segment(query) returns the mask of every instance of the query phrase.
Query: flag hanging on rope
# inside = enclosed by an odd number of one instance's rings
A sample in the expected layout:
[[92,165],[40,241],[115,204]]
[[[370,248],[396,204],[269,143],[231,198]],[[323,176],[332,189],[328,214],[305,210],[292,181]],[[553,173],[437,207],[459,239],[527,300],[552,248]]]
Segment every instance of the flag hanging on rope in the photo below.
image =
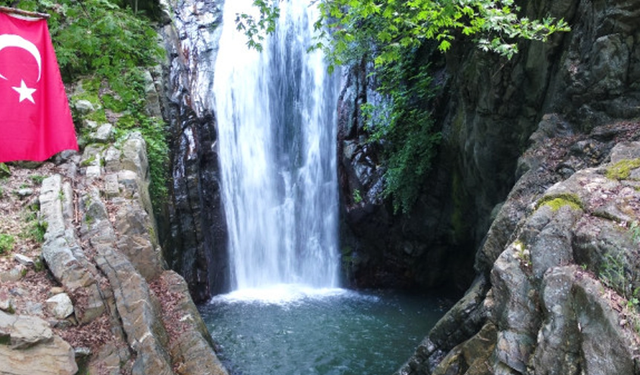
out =
[[61,78],[56,58],[45,19],[36,19],[10,15],[0,12],[0,162],[22,160],[43,161],[63,150],[78,150],[76,135],[64,87]]

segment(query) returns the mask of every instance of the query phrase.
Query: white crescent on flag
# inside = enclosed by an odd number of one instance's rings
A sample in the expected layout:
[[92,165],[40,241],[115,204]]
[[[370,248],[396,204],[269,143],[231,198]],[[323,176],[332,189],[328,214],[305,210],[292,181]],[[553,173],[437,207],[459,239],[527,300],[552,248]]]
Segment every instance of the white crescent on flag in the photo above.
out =
[[[41,78],[42,70],[42,65],[41,56],[39,51],[37,47],[31,42],[18,35],[8,34],[2,34],[0,37],[0,51],[5,48],[10,47],[15,47],[24,49],[32,55],[36,61],[38,65],[38,77],[37,82],[39,82]],[[7,80],[7,78],[0,73],[0,78]]]

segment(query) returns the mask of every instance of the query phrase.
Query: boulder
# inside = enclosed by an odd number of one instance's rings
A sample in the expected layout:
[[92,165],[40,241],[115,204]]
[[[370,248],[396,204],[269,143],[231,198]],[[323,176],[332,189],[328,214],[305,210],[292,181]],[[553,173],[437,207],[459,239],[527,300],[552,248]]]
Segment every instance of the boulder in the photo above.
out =
[[110,123],[107,123],[100,125],[94,133],[92,133],[90,137],[92,141],[99,143],[106,143],[112,140],[113,134],[113,127]]
[[106,198],[113,198],[119,196],[120,191],[119,189],[118,178],[116,174],[107,174],[104,178],[104,187],[103,191]]
[[51,340],[23,350],[16,350],[0,344],[0,362],[2,365],[0,368],[0,374],[5,375],[74,375],[79,370],[75,361],[73,348],[66,342],[56,335]]
[[3,282],[12,282],[19,281],[23,277],[26,270],[24,266],[20,264],[8,270],[0,270],[0,281]]
[[[574,173],[547,188],[540,194],[535,187],[536,177],[547,175],[542,181],[549,181],[552,175],[541,168],[529,169],[523,176],[495,219],[510,225],[499,228],[495,222],[491,231],[512,230],[499,236],[490,231],[484,247],[478,254],[482,261],[478,268],[481,276],[487,264],[492,263],[487,292],[474,287],[433,329],[425,346],[421,346],[398,374],[471,374],[467,370],[490,374],[512,374],[533,373],[567,375],[637,374],[640,340],[636,331],[640,316],[637,311],[637,292],[640,288],[640,249],[637,245],[639,233],[631,223],[640,221],[640,195],[634,175],[640,172],[640,162],[635,161],[640,152],[640,142],[620,143],[611,149],[611,162],[591,168],[577,168]],[[478,320],[471,320],[456,307],[465,305],[479,312]],[[487,338],[485,345],[493,347],[489,356],[477,346],[479,336]],[[540,144],[547,156],[553,152],[549,145],[556,141],[546,140]],[[480,334],[489,324],[495,327],[495,335]],[[497,258],[493,259],[504,239],[509,241]],[[469,295],[485,301],[469,305]],[[558,166],[559,161],[546,159],[547,165]],[[481,369],[475,367],[479,358],[485,358]],[[519,214],[512,215],[517,208],[523,209]],[[574,165],[581,165],[580,161],[573,159]],[[485,322],[482,329],[478,328],[480,322]],[[577,154],[564,155],[570,159]],[[584,145],[590,141],[577,141]],[[456,328],[443,331],[443,327]]]
[[91,112],[95,111],[95,109],[93,105],[90,101],[86,100],[79,100],[75,102],[75,108],[80,114],[85,115]]
[[73,314],[74,310],[73,304],[68,294],[64,293],[60,293],[53,296],[46,301],[47,306],[56,319],[60,319],[61,320],[66,318]]
[[29,188],[21,188],[23,189],[19,189],[16,193],[20,198],[25,198],[30,196],[33,195],[34,191],[33,189]]
[[146,110],[147,114],[151,117],[156,117],[160,118],[162,115],[162,113],[160,101],[160,97],[156,88],[156,84],[150,71],[144,71],[144,79],[146,99]]
[[34,266],[35,264],[35,262],[30,258],[21,254],[14,254],[14,260],[24,266]]
[[14,311],[14,309],[15,309],[13,300],[9,296],[4,293],[0,293],[0,310],[10,313]]
[[48,342],[53,339],[53,333],[47,322],[39,318],[30,316],[10,315],[0,311],[0,346],[8,346],[12,349],[26,349],[35,345]]
[[120,169],[120,163],[121,151],[115,147],[111,146],[105,151],[104,156],[104,162],[105,170],[110,173],[118,172]]

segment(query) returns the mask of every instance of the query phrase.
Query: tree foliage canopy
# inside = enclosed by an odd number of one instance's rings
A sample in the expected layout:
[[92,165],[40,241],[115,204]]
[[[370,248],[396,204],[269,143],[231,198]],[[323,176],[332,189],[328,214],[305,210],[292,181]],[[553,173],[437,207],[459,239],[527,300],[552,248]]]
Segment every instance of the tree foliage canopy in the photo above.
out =
[[[391,197],[395,211],[409,212],[418,198],[440,141],[440,134],[434,127],[428,108],[435,89],[428,71],[428,63],[420,52],[426,41],[431,41],[443,52],[447,52],[458,37],[471,38],[481,50],[495,52],[509,59],[518,52],[518,41],[522,39],[544,41],[554,32],[569,30],[566,22],[548,17],[541,20],[532,20],[518,15],[520,10],[512,0],[315,0],[320,10],[320,16],[315,25],[317,31],[315,48],[323,49],[332,67],[336,65],[358,63],[364,60],[373,61],[376,90],[386,98],[383,104],[365,103],[361,109],[365,117],[369,141],[382,145],[384,158],[383,163],[386,169],[384,196]],[[257,19],[246,14],[237,15],[237,27],[248,36],[248,46],[260,49],[265,33],[273,32],[279,13],[278,5],[266,0],[255,0],[253,4],[261,10]]]
[[[551,34],[569,29],[565,21],[547,17],[541,20],[533,20],[517,15],[521,11],[512,0],[316,0],[321,15],[314,25],[317,31],[315,49],[323,49],[330,62],[330,70],[336,65],[359,63],[364,60],[373,61],[377,89],[386,99],[384,104],[365,103],[361,108],[366,119],[369,142],[375,142],[383,146],[385,174],[384,196],[392,198],[394,210],[408,213],[418,198],[440,141],[440,134],[434,127],[428,108],[435,89],[428,71],[428,62],[421,57],[420,49],[430,40],[443,52],[447,52],[458,37],[471,38],[481,50],[494,52],[509,59],[518,52],[518,40],[546,41]],[[278,5],[266,0],[254,0],[254,5],[260,9],[258,20],[246,14],[237,15],[237,27],[248,36],[248,46],[260,49],[265,33],[273,32],[279,13]]]
[[[461,34],[474,39],[480,49],[487,51],[492,51],[510,58],[518,51],[517,41],[523,39],[545,41],[552,33],[569,30],[566,21],[547,17],[541,20],[532,20],[517,15],[520,10],[513,0],[316,0],[321,11],[320,16],[316,23],[317,43],[314,47],[324,49],[333,64],[348,63],[355,53],[374,44],[378,49],[374,61],[379,66],[398,61],[406,48],[418,47],[426,40],[436,40],[441,51],[449,50],[457,35]],[[246,14],[238,15],[238,28],[245,31],[249,38],[248,45],[259,48],[266,32],[273,32],[279,12],[278,5],[266,0],[255,0],[253,4],[261,10],[258,20]]]

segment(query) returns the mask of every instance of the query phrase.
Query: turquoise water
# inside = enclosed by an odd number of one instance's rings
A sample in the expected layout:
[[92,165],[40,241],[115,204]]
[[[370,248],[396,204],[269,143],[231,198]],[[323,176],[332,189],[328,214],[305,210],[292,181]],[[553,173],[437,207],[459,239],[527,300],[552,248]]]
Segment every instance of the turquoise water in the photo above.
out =
[[238,292],[214,298],[210,303],[201,307],[201,312],[211,333],[221,348],[220,358],[233,374],[250,375],[285,375],[304,374],[340,375],[391,374],[405,362],[428,332],[443,314],[448,305],[436,297],[401,294],[388,292],[374,292],[358,293],[341,289],[307,290],[289,286],[283,286],[275,290]]

